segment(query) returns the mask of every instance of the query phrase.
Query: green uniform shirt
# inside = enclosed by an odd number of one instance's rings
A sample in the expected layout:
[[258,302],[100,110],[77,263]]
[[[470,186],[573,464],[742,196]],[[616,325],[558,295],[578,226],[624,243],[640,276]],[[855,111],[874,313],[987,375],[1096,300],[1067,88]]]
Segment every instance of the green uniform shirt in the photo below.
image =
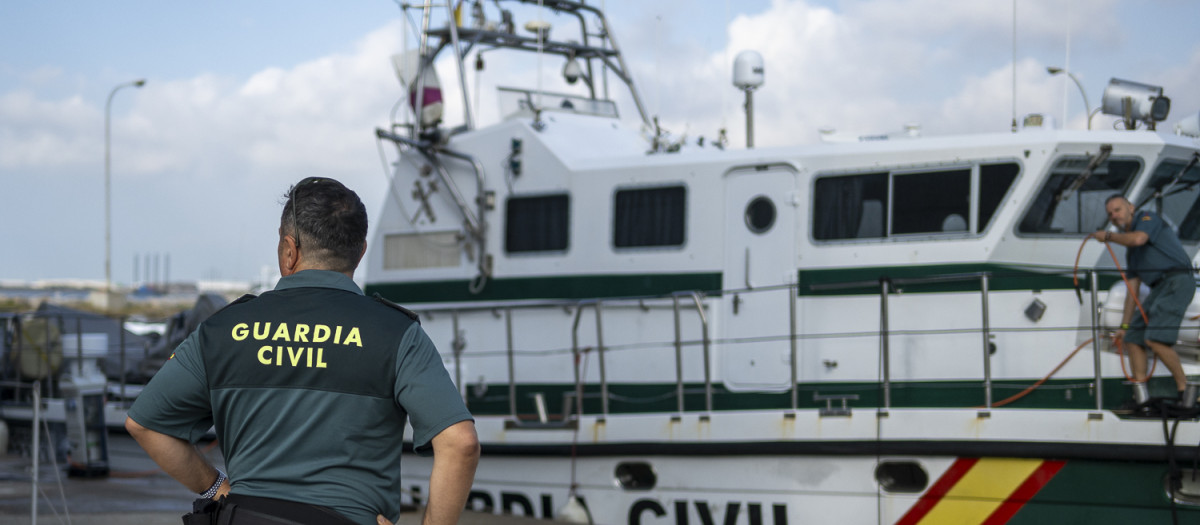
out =
[[1148,238],[1147,242],[1140,246],[1134,246],[1127,249],[1127,269],[1131,275],[1138,277],[1149,286],[1154,286],[1168,271],[1190,272],[1192,262],[1175,232],[1158,214],[1147,211],[1140,211],[1133,216],[1132,231],[1141,231],[1147,234]]
[[173,356],[145,388],[129,411],[130,417],[148,429],[194,442],[215,424],[234,493],[325,505],[362,524],[373,524],[377,513],[394,520],[399,515],[401,443],[406,419],[411,419],[414,446],[419,453],[429,453],[432,438],[446,428],[471,417],[431,341],[416,321],[397,308],[365,297],[349,277],[336,272],[308,270],[281,279],[275,290],[230,305],[209,318],[177,348]]

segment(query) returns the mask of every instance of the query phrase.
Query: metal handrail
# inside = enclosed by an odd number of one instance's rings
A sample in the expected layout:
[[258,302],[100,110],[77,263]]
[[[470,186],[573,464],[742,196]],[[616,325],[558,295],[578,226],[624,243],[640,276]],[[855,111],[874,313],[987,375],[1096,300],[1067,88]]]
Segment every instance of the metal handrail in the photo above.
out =
[[980,282],[982,317],[982,323],[981,327],[982,339],[984,382],[985,410],[990,412],[992,408],[992,383],[990,358],[991,354],[990,349],[989,289],[989,283],[990,275],[986,272],[979,276]]
[[578,330],[583,310],[588,306],[593,306],[595,310],[596,322],[597,349],[601,389],[602,420],[609,416],[609,393],[607,380],[602,329],[602,310],[601,301],[597,300],[593,302],[579,302],[575,312],[572,330],[572,354],[574,358],[574,364],[576,388],[577,417],[582,417],[583,413],[582,399],[583,395],[583,385],[586,380],[580,373],[581,359],[578,341]]
[[[890,325],[889,296],[898,291],[898,285],[978,280],[979,284],[981,315],[980,340],[982,348],[982,383],[985,398],[979,416],[986,418],[994,407],[991,359],[992,331],[990,313],[993,274],[989,272],[975,272],[923,278],[895,279],[885,278],[875,281],[880,295],[880,316],[879,341],[882,400],[879,412],[884,417],[892,407],[890,363]],[[509,376],[509,411],[512,418],[517,419],[516,349],[513,343],[513,309],[559,306],[574,314],[571,353],[576,360],[575,381],[578,390],[587,384],[578,366],[585,350],[581,348],[578,332],[584,309],[594,306],[597,331],[597,351],[600,369],[601,420],[610,416],[610,388],[607,376],[607,347],[603,339],[604,303],[598,299],[571,301],[544,301],[498,304],[477,307],[459,306],[435,311],[459,313],[463,311],[504,308]],[[690,296],[701,321],[704,366],[705,412],[712,413],[714,389],[712,374],[711,340],[703,293],[695,291],[669,293],[674,321],[675,381],[676,419],[686,413],[683,346],[690,343],[683,338],[681,299]],[[789,331],[791,390],[791,409],[798,410],[799,358],[796,297],[800,284],[768,288],[789,293]],[[1088,270],[1091,283],[1091,328],[1094,340],[1094,373],[1096,384],[1096,410],[1102,409],[1102,387],[1101,346],[1097,336],[1100,329],[1099,308],[1099,270]],[[826,283],[822,289],[847,288],[861,288],[863,283]],[[576,418],[583,416],[581,391],[575,396]],[[614,301],[646,298],[621,298],[604,300],[610,304]],[[662,300],[669,296],[652,296]]]
[[890,282],[887,278],[883,278],[878,281],[880,288],[881,303],[880,318],[880,333],[881,371],[883,378],[883,393],[884,401],[883,406],[879,413],[885,416],[889,411],[891,406],[890,377],[889,317],[888,308],[888,301]]
[[508,384],[510,416],[513,421],[518,420],[517,414],[516,395],[515,364],[515,351],[513,343],[512,316],[512,308],[508,306],[505,310],[506,347],[508,370]]
[[680,296],[690,296],[693,300],[701,320],[705,384],[705,408],[706,414],[711,414],[712,408],[711,352],[708,325],[708,321],[703,311],[703,306],[700,292],[692,291],[688,292],[677,292],[671,295],[674,320],[674,330],[675,336],[674,345],[676,353],[676,381],[677,417],[682,415],[685,411],[682,347],[683,343],[679,304]]
[[1102,379],[1101,354],[1099,330],[1100,330],[1100,316],[1098,304],[1098,296],[1099,290],[1098,273],[1094,270],[1089,270],[1089,282],[1091,286],[1090,302],[1092,314],[1090,317],[1092,338],[1095,385],[1096,411],[1097,416],[1102,409],[1102,403],[1103,397],[1102,393],[1103,383]]

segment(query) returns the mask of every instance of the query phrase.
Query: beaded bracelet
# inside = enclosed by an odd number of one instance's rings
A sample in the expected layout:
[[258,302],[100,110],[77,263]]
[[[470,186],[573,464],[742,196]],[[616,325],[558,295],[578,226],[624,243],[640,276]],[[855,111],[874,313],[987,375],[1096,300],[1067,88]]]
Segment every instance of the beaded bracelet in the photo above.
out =
[[211,499],[216,496],[222,484],[227,478],[226,474],[217,468],[218,476],[215,482],[205,492],[201,493],[201,497]]

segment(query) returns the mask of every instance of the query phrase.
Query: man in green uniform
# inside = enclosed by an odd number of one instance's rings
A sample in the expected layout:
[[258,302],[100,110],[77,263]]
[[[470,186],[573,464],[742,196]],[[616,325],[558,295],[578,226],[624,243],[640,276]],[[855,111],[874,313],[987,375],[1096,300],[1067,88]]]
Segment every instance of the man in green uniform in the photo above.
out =
[[1179,358],[1173,348],[1183,317],[1194,296],[1196,286],[1192,273],[1191,262],[1176,233],[1158,214],[1148,211],[1135,211],[1134,206],[1122,195],[1113,195],[1107,199],[1105,206],[1110,222],[1118,228],[1117,232],[1103,230],[1092,233],[1091,237],[1103,242],[1113,242],[1127,247],[1127,266],[1130,290],[1138,290],[1142,282],[1150,286],[1151,292],[1142,306],[1148,319],[1148,324],[1135,304],[1136,293],[1127,293],[1121,326],[1116,335],[1123,339],[1129,352],[1133,381],[1144,382],[1147,378],[1147,357],[1143,346],[1148,346],[1170,371],[1181,396],[1188,383]]
[[[200,499],[197,514],[232,516],[232,524],[383,524],[399,516],[400,456],[406,420],[411,421],[415,451],[434,456],[424,524],[454,524],[463,511],[480,453],[474,424],[438,353],[412,313],[386,301],[366,298],[351,278],[366,249],[367,215],[358,195],[333,179],[307,178],[288,190],[279,228],[278,261],[282,278],[274,290],[257,297],[247,296],[213,315],[185,340],[132,405],[125,427],[164,471],[204,498],[224,497],[218,507]],[[228,477],[210,465],[192,444],[214,425],[229,470]]]

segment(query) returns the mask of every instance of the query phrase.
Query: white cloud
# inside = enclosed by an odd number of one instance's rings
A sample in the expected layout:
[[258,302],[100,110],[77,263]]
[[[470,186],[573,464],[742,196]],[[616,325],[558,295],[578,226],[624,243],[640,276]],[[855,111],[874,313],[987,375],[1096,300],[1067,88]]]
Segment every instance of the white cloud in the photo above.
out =
[[[77,131],[81,122],[97,122],[99,112],[85,104],[79,96],[53,101],[39,100],[32,91],[14,91],[0,95],[0,168],[9,169],[27,168],[37,166],[68,166],[98,158],[102,150],[97,143],[83,138]],[[90,129],[102,140],[102,123]]]
[[[737,16],[729,26],[727,48],[702,56],[680,56],[678,60],[650,62],[644,55],[632,58],[640,80],[647,78],[663,93],[679,94],[663,98],[663,121],[678,131],[687,128],[711,137],[720,125],[728,126],[732,144],[744,145],[743,95],[730,85],[732,59],[740,51],[750,49],[761,52],[765,63],[765,84],[754,94],[757,145],[781,145],[815,141],[818,128],[829,127],[861,134],[897,131],[907,123],[920,123],[928,135],[1008,129],[1012,116],[1013,79],[1012,3],[1006,2],[961,2],[949,0],[890,0],[838,3],[838,11],[800,0],[776,0],[762,13]],[[1071,17],[1073,45],[1094,54],[1101,48],[1121,45],[1121,32],[1114,1],[1080,3],[1072,0],[1018,3],[1017,83],[1018,117],[1029,112],[1048,112],[1061,106],[1061,83],[1047,84],[1042,55],[1058,60],[1066,39],[1063,21]],[[680,54],[695,49],[677,45]]]
[[[614,28],[648,109],[672,132],[711,137],[724,125],[735,148],[744,144],[743,95],[731,85],[731,62],[739,50],[755,49],[765,57],[766,84],[755,93],[756,142],[761,146],[814,142],[822,126],[860,134],[896,131],[909,122],[921,123],[925,134],[1008,130],[1012,111],[1012,1],[890,0],[823,2],[774,0],[761,12],[737,15],[716,31],[698,29],[666,13],[695,5],[675,0],[662,4],[619,7],[638,13]],[[242,78],[214,72],[175,79],[154,77],[143,89],[122,91],[113,107],[113,160],[115,219],[115,275],[124,279],[133,252],[170,251],[177,277],[256,276],[261,265],[271,263],[277,198],[289,184],[307,175],[333,176],[358,189],[373,216],[378,211],[385,188],[372,130],[387,124],[388,112],[402,95],[387,58],[401,49],[399,19],[363,36],[349,52],[324,54],[288,67],[264,67]],[[1147,76],[1140,60],[1106,58],[1129,47],[1133,41],[1117,0],[1018,0],[1017,116],[1036,111],[1060,116],[1065,78],[1046,75],[1044,65],[1062,65],[1065,19],[1071,17],[1073,55],[1096,106],[1102,84],[1111,76],[1163,83],[1173,101],[1171,123],[1200,108],[1200,47],[1156,46],[1171,67]],[[87,216],[98,217],[102,209],[96,201],[103,161],[103,99],[50,98],[41,87],[77,83],[78,72],[49,66],[9,73],[23,87],[0,93],[0,172],[7,183],[19,182],[34,201],[60,200]],[[477,90],[472,62],[466,65],[472,95],[481,94],[479,122],[497,120],[496,85],[534,87],[536,60],[515,60],[496,53],[485,55],[484,85]],[[445,52],[437,67],[444,83],[447,123],[461,123],[462,99],[454,80],[457,67]],[[567,86],[560,79],[562,59],[549,57],[541,64],[544,90],[583,93],[583,85]],[[60,239],[71,228],[58,224],[20,240],[28,251],[52,252],[58,247],[29,239]],[[95,221],[86,221],[80,252],[103,253]],[[1071,127],[1082,127],[1081,106],[1072,91]],[[617,96],[623,118],[639,120],[632,102]],[[3,204],[10,209],[28,199],[8,196]],[[1085,69],[1088,56],[1105,67]],[[553,21],[564,32],[574,20]],[[48,188],[44,180],[72,182]]]

